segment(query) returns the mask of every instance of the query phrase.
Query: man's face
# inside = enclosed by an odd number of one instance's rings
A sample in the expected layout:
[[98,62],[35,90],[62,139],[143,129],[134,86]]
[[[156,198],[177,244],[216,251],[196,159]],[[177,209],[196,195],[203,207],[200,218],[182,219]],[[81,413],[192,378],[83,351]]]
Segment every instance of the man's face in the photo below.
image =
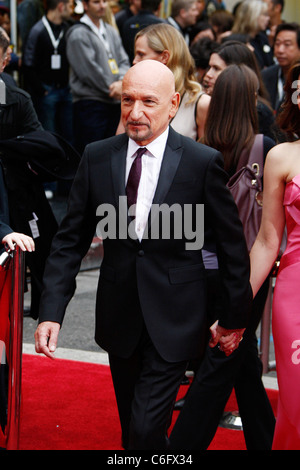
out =
[[264,0],[268,7],[268,12],[267,12],[270,18],[270,25],[274,24],[274,22],[278,13],[281,13],[282,8],[280,4],[278,4],[274,5],[273,0]]
[[220,74],[227,66],[225,62],[217,53],[213,53],[210,58],[209,63],[209,69],[206,74],[205,77],[206,82],[207,86],[207,92],[210,96],[212,94],[215,83],[217,79]]
[[189,9],[185,10],[182,10],[182,18],[184,22],[184,25],[185,27],[190,26],[195,24],[198,16],[199,14],[199,10],[197,2],[196,2],[192,4]]
[[[122,121],[127,135],[141,145],[146,145],[157,138],[168,126],[170,120],[176,113],[179,103],[179,96],[170,85],[170,80],[168,80],[164,74],[154,73],[149,69],[149,74],[145,68],[142,73],[140,69],[132,73],[132,70],[146,62],[142,61],[131,69],[124,77],[121,102],[121,109]],[[157,61],[146,61],[157,64]],[[161,64],[161,67],[167,67]]]
[[65,20],[69,19],[73,12],[74,6],[74,0],[69,0],[68,2],[63,4],[63,8],[62,15]]
[[[6,66],[8,61],[7,62],[8,53],[9,55],[8,50],[4,53],[3,48],[0,47],[0,73],[2,73],[4,71],[5,67]],[[10,52],[11,54],[11,49]]]
[[1,27],[9,34],[10,34],[11,26],[10,18],[8,14],[6,12],[1,18]]
[[85,12],[86,12],[89,17],[93,20],[98,20],[104,17],[107,5],[107,2],[104,0],[88,0],[90,1],[84,3]]
[[300,50],[298,46],[296,32],[292,31],[288,31],[282,30],[284,31],[279,32],[276,38],[274,45],[274,54],[280,66],[285,69],[289,68],[293,61],[300,58]]
[[271,17],[274,10],[274,8],[273,1],[271,0],[265,0],[263,1],[267,4],[268,8],[268,12],[267,10],[269,16]]

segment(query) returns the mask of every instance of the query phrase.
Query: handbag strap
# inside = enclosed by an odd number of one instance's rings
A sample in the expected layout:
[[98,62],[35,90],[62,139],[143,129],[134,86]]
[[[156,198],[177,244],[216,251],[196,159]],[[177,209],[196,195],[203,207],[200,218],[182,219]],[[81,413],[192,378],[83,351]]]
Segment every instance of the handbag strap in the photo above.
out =
[[257,163],[258,164],[260,169],[263,168],[263,143],[264,135],[262,134],[257,134],[256,133],[255,138],[249,154],[245,149],[244,149],[241,154],[237,167],[237,171],[246,166],[247,164],[251,166],[255,163]]

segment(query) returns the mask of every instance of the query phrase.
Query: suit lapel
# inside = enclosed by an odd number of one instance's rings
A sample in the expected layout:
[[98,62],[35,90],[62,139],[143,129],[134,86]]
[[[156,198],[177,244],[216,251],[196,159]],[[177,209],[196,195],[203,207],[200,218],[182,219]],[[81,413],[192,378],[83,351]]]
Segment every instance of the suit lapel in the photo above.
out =
[[[126,135],[125,134],[116,144],[112,151],[111,160],[111,169],[112,181],[116,205],[118,209],[120,223],[123,227],[127,227],[130,221],[130,219],[127,214],[127,205],[124,198],[126,196],[125,181],[126,163],[126,159],[128,143],[128,139]],[[124,201],[124,206],[120,207],[120,197],[123,197],[122,201]]]
[[153,201],[153,204],[161,204],[164,200],[169,189],[172,183],[179,164],[182,156],[183,147],[175,148],[167,143],[166,149],[164,155],[162,163],[159,177]]
[[126,155],[128,143],[128,139],[124,134],[124,139],[120,139],[116,144],[111,153],[111,168],[112,180],[115,197],[117,204],[119,201],[119,196],[125,196],[125,182],[126,160]]
[[[183,151],[183,147],[178,134],[170,127],[169,132],[169,136],[167,142],[165,151],[162,162],[161,167],[160,173],[155,193],[152,204],[159,205],[163,203],[172,183],[174,178],[182,156]],[[148,228],[151,224],[155,219],[155,211],[153,211],[152,216],[148,218]]]

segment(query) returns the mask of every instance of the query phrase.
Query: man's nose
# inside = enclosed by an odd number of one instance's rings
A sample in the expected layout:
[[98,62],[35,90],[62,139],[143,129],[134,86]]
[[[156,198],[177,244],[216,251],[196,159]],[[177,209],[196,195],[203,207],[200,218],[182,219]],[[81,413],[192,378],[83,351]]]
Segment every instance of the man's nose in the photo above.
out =
[[131,117],[136,120],[137,120],[141,117],[143,113],[142,110],[142,106],[140,102],[139,101],[135,101],[132,107],[131,113]]
[[285,50],[285,45],[283,44],[279,44],[276,46],[276,50],[277,54],[279,52],[284,52]]

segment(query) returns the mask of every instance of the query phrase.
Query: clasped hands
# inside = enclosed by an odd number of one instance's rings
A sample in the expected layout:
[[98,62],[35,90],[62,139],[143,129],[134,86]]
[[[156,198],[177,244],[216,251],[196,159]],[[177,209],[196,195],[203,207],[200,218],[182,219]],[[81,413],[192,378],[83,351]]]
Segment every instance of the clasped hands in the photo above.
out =
[[242,341],[245,328],[241,329],[230,330],[220,327],[217,320],[210,328],[211,338],[209,342],[209,346],[213,348],[218,344],[219,349],[224,352],[225,355],[228,356],[235,350],[238,348],[240,342]]

